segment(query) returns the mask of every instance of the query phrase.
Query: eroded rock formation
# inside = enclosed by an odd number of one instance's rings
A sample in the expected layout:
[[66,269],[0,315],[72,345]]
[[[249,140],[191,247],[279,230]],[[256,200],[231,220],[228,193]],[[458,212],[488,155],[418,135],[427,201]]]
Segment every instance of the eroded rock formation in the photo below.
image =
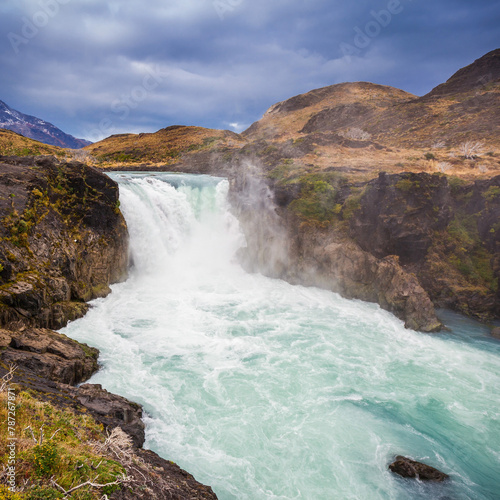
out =
[[115,182],[95,169],[76,162],[64,163],[51,157],[31,158],[4,158],[0,159],[0,211],[2,215],[0,226],[0,325],[6,326],[18,323],[47,328],[60,328],[70,320],[80,317],[87,311],[86,301],[109,294],[109,284],[125,279],[128,262],[128,238],[126,224],[119,210],[118,188]]

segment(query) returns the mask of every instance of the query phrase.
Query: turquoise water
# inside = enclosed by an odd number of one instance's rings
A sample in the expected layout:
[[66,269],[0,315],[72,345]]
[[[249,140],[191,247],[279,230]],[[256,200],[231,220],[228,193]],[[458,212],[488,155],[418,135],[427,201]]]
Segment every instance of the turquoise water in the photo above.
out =
[[[220,500],[299,499],[455,499],[500,499],[500,342],[491,339],[486,328],[455,314],[441,312],[452,332],[431,336],[404,329],[402,322],[373,304],[347,300],[324,290],[295,286],[241,270],[233,255],[246,242],[227,206],[228,181],[204,176],[112,174],[120,184],[121,207],[129,225],[133,266],[129,281],[114,286],[112,295],[95,301],[87,317],[69,324],[62,332],[100,348],[102,368],[90,381],[142,404],[147,412],[147,447],[176,462],[214,490]],[[391,474],[386,468],[397,453],[431,464],[452,476],[446,484],[430,485],[404,480]]]

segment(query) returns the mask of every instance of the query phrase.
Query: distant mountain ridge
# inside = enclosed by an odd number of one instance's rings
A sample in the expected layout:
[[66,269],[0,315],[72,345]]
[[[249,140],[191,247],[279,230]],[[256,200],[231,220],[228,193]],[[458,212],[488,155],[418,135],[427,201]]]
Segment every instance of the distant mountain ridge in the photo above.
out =
[[47,144],[64,148],[79,149],[91,144],[91,142],[81,139],[76,138],[64,132],[52,124],[34,116],[28,115],[13,109],[0,100],[0,128],[11,130],[24,136],[38,141]]
[[240,134],[249,141],[263,140],[281,143],[287,140],[309,140],[323,147],[330,145],[337,146],[340,138],[355,129],[374,142],[389,147],[430,147],[438,141],[447,146],[457,146],[467,140],[482,141],[492,146],[497,143],[500,131],[500,49],[495,49],[457,72],[445,82],[421,98],[395,88],[366,82],[342,83],[310,91],[271,106],[261,119]]

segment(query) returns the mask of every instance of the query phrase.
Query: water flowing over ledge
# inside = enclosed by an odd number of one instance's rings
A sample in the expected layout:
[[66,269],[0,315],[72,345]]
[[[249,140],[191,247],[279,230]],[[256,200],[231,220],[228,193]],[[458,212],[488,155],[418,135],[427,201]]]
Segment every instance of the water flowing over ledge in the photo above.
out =
[[[121,208],[129,226],[132,267],[129,281],[114,286],[112,295],[95,301],[87,317],[69,324],[63,333],[100,348],[103,369],[91,380],[144,405],[147,412],[147,446],[192,472],[200,480],[211,485],[220,499],[417,498],[491,499],[496,494],[500,444],[497,408],[500,385],[499,345],[487,337],[483,327],[454,315],[445,317],[455,335],[426,336],[404,329],[402,322],[373,304],[345,300],[333,293],[315,288],[304,288],[243,271],[234,256],[246,242],[227,203],[228,182],[220,178],[171,174],[113,174],[120,185]],[[397,453],[424,460],[451,475],[452,480],[444,485],[409,484],[387,472],[387,465]]]

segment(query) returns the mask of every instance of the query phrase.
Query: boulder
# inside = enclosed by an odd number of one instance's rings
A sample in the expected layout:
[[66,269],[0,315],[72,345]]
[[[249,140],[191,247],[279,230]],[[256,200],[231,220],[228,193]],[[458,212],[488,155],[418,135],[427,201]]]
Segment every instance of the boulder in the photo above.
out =
[[88,379],[98,368],[97,360],[99,351],[96,349],[71,339],[62,334],[46,329],[38,329],[24,328],[19,331],[0,330],[0,345],[3,349],[0,354],[0,361],[6,365],[13,364],[18,367],[18,372],[27,378],[33,378],[69,384],[78,384]]
[[75,400],[90,411],[94,417],[106,427],[110,429],[118,426],[131,437],[133,442],[136,447],[142,447],[145,439],[145,426],[142,420],[142,407],[138,404],[131,402],[125,398],[108,392],[98,384],[84,384],[72,391]]
[[423,481],[441,482],[450,477],[448,475],[432,467],[420,462],[415,461],[409,458],[401,456],[397,456],[395,461],[389,465],[389,469],[393,472],[405,478],[414,478]]

